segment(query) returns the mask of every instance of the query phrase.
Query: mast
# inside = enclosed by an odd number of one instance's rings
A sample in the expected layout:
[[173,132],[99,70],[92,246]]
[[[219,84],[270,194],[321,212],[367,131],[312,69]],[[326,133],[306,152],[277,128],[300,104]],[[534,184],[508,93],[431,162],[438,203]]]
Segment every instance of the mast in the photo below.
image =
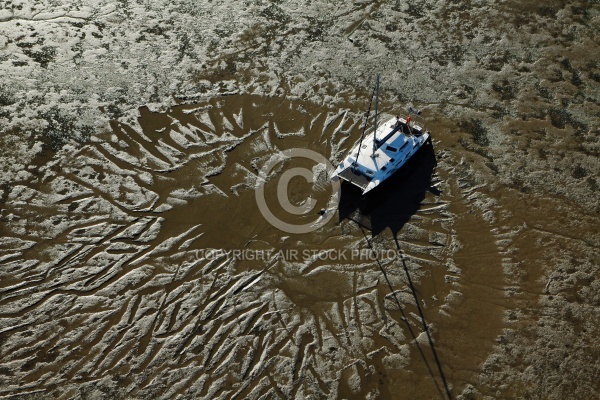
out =
[[375,92],[376,90],[376,95],[374,123],[373,145],[373,154],[374,156],[377,149],[376,139],[377,133],[377,127],[378,105],[379,84],[380,80],[380,74],[377,74]]
[[369,106],[367,111],[365,114],[365,121],[363,126],[363,130],[361,135],[359,143],[356,157],[356,161],[353,164],[354,167],[358,162],[360,152],[362,147],[362,143],[364,138],[367,127],[369,117],[372,104],[373,98],[375,95],[375,87],[373,87],[372,93],[370,99]]

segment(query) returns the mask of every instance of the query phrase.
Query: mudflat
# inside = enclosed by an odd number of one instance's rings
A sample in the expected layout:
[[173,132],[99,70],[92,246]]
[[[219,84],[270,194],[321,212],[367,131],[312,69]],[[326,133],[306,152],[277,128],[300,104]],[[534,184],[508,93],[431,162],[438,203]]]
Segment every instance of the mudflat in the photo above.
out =
[[[90,7],[79,1],[67,6],[27,1],[7,4],[0,15],[0,66],[6,78],[0,84],[0,171],[0,396],[10,398],[516,398],[593,398],[598,392],[600,306],[598,204],[600,70],[597,65],[599,6],[589,2],[516,3],[368,2],[339,5],[324,1],[197,4],[183,1],[142,5],[127,1]],[[367,199],[346,185],[333,194],[326,165],[307,159],[276,157],[290,149],[313,150],[335,166],[361,136],[374,72],[382,73],[381,116],[396,117],[409,104],[421,108],[433,138],[391,181]],[[274,217],[298,226],[319,220],[321,207],[330,218],[320,228],[301,234],[283,232],[271,222]],[[293,207],[303,208],[311,197],[316,205],[310,212],[293,214],[281,204],[280,183],[288,179],[285,196]],[[257,201],[258,186],[273,217],[264,217]],[[309,171],[312,178],[286,175],[296,167]],[[278,162],[265,178],[260,171],[275,158]]]

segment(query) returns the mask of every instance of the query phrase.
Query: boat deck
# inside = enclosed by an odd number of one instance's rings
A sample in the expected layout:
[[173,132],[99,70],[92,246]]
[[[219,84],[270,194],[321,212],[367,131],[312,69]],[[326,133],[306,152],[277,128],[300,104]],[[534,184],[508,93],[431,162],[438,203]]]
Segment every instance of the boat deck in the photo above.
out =
[[364,191],[370,182],[368,178],[361,174],[356,172],[350,167],[349,167],[339,173],[338,176],[343,179],[359,187]]
[[404,118],[389,119],[377,128],[377,136],[373,130],[364,136],[355,144],[346,157],[338,166],[333,175],[338,177],[362,189],[364,194],[375,188],[404,165],[409,158],[429,139],[429,133],[424,131],[422,127],[416,124],[408,125]]

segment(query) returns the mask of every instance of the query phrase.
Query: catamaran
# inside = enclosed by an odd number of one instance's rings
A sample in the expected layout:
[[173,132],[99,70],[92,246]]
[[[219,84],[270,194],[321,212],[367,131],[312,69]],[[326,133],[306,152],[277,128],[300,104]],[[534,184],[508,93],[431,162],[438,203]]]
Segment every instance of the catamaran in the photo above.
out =
[[[430,132],[425,130],[424,126],[412,122],[412,117],[419,118],[421,112],[410,107],[407,110],[409,114],[406,118],[392,118],[378,126],[378,103],[380,78],[377,74],[376,82],[366,116],[362,135],[360,139],[332,174],[332,178],[340,178],[360,188],[364,195],[380,185],[402,167],[427,141],[430,137]],[[375,95],[375,108],[374,123],[372,131],[366,134],[366,128],[370,113],[372,101]]]

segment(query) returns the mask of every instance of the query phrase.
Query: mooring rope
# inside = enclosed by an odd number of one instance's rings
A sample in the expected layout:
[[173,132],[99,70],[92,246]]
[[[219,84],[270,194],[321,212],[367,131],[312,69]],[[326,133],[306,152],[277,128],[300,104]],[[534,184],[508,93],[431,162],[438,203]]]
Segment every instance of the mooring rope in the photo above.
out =
[[436,362],[438,369],[445,391],[445,396],[433,372],[417,339],[417,337],[403,309],[394,289],[382,264],[378,257],[376,252],[363,227],[359,225],[367,243],[378,266],[382,273],[394,299],[402,316],[402,319],[405,323],[424,362],[427,369],[441,397],[445,399],[446,397],[451,400],[452,397],[435,348],[435,346],[430,335],[428,326],[423,315],[414,286],[398,241],[394,234],[394,238],[399,255],[403,264],[405,273],[414,299],[419,312],[424,329],[429,341],[429,344]]

